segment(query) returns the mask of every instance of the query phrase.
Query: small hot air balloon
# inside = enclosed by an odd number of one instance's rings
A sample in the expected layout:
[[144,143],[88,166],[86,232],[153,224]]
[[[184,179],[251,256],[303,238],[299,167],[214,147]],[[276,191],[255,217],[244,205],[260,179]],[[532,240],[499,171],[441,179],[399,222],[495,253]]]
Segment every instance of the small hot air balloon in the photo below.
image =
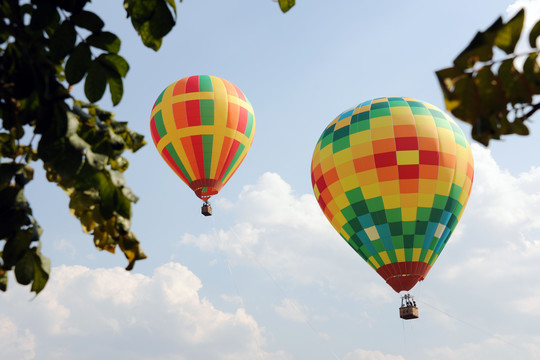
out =
[[452,118],[434,106],[411,98],[389,97],[367,101],[342,113],[330,123],[320,138],[315,148],[311,166],[311,176],[314,193],[323,212],[333,226],[357,253],[397,292],[408,291],[419,281],[424,279],[442,251],[459,220],[469,197],[473,180],[473,159],[471,150],[464,134]]
[[255,130],[255,119],[253,109],[249,101],[240,89],[228,81],[214,76],[200,75],[183,78],[169,85],[158,97],[151,112],[150,128],[154,144],[165,161],[172,169],[204,202],[202,213],[211,216],[211,208],[208,202],[209,198],[219,192],[235,172],[245,157],[251,146]]

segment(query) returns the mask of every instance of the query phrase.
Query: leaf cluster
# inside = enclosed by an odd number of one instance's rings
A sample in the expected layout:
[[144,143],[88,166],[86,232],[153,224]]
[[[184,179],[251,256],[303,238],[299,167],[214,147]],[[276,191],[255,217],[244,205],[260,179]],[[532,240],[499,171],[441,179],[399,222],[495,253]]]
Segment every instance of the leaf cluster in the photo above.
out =
[[128,269],[132,268],[136,260],[146,258],[136,237],[130,230],[131,206],[137,199],[126,185],[123,175],[129,164],[122,154],[126,150],[136,151],[145,144],[143,136],[130,130],[126,123],[114,120],[113,114],[94,105],[75,100],[70,92],[72,86],[84,80],[85,95],[92,103],[102,98],[108,85],[113,104],[119,104],[123,94],[123,80],[129,69],[127,61],[119,55],[121,41],[116,35],[104,30],[104,23],[98,15],[83,9],[89,0],[36,0],[22,3],[14,0],[0,0],[0,117],[2,124],[0,131],[0,242],[3,246],[0,261],[0,290],[6,290],[9,271],[14,270],[16,281],[23,285],[32,284],[31,291],[38,293],[45,287],[50,271],[50,261],[41,253],[40,238],[42,230],[33,216],[32,209],[24,194],[25,187],[33,178],[32,162],[41,161],[48,180],[58,185],[70,196],[70,212],[80,220],[83,230],[92,235],[97,248],[112,251],[118,245],[128,259]]
[[[524,54],[516,54],[515,50],[518,40],[522,37],[522,33],[525,13],[523,9],[505,23],[500,17],[485,31],[478,32],[471,42],[453,61],[453,66],[436,72],[445,100],[446,107],[456,117],[472,125],[472,137],[487,147],[491,139],[500,139],[501,135],[513,134],[528,135],[529,131],[524,122],[540,107],[540,103],[534,103],[534,96],[540,94],[540,67],[537,60],[539,50],[536,45],[536,41],[540,35],[540,20],[532,29],[528,37],[532,50]],[[522,70],[517,63],[525,57]]]
[[[0,131],[0,243],[3,247],[0,253],[0,290],[6,291],[9,271],[14,271],[17,282],[26,285],[31,284],[31,291],[38,293],[44,288],[50,274],[50,261],[41,252],[40,238],[42,231],[24,194],[25,187],[33,178],[32,162],[41,161],[48,180],[63,189],[70,198],[69,211],[80,221],[83,231],[92,235],[97,249],[113,252],[119,247],[128,260],[127,269],[131,269],[136,261],[146,257],[135,235],[130,231],[131,205],[138,200],[126,184],[123,174],[130,164],[123,155],[124,150],[136,151],[145,144],[143,136],[130,130],[126,123],[115,120],[113,114],[92,104],[102,99],[108,87],[113,106],[121,101],[124,92],[123,81],[129,70],[129,63],[120,55],[121,41],[115,34],[105,30],[105,23],[98,15],[84,9],[91,0],[0,0],[0,117],[2,124]],[[157,51],[176,22],[176,5],[174,0],[123,0],[126,13],[145,46]],[[71,94],[71,88],[82,82],[88,103],[75,99]],[[295,4],[294,0],[279,0],[280,9],[285,13]]]

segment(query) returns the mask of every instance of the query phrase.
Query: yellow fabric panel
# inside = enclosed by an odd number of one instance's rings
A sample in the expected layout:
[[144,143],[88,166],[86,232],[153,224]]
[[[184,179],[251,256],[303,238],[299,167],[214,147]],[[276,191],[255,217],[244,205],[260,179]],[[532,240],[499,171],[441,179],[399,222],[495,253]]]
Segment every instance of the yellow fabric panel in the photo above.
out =
[[405,262],[405,253],[404,249],[395,249],[395,252],[398,262]]
[[381,195],[383,196],[383,201],[385,197],[391,195],[400,194],[400,191],[399,180],[390,180],[392,181],[387,181],[381,182],[379,183]]
[[424,261],[424,262],[428,263],[433,254],[433,250],[429,249],[428,249],[426,253],[426,255]]
[[334,163],[335,167],[340,167],[340,165],[347,163],[351,165],[348,167],[352,167],[354,170],[354,166],[352,163],[353,159],[352,156],[352,152],[348,148],[333,154]]
[[[447,196],[449,193],[451,188],[452,182],[451,182],[453,177],[446,177],[448,176],[444,177],[449,180],[447,181],[441,179],[437,180],[436,193],[437,194]],[[449,169],[443,168],[441,167],[439,170],[439,175],[444,172],[449,173],[453,173],[453,171]]]
[[[346,192],[359,187],[359,185],[357,177],[355,173],[353,171],[352,175],[346,177],[341,180],[342,186],[344,191]],[[341,178],[341,173],[340,176]]]
[[434,193],[419,193],[418,196],[418,206],[420,207],[431,208],[433,204],[434,198]]
[[335,131],[339,129],[350,125],[351,120],[351,116],[349,116],[349,117],[341,119],[337,122],[334,131]]
[[415,115],[416,123],[416,128],[418,136],[419,137],[438,138],[438,134],[437,127],[432,117],[424,115]]
[[378,253],[381,258],[383,261],[385,265],[391,263],[390,259],[386,251],[383,251]]
[[[392,116],[382,116],[371,119],[371,131],[375,130],[376,129],[388,127],[392,127],[393,123]],[[388,137],[392,137],[394,136],[390,136]],[[393,135],[393,130],[392,133]]]
[[371,148],[372,148],[371,141],[371,133],[369,130],[365,130],[363,131],[362,131],[350,134],[350,135],[349,139],[351,147],[357,145],[362,144]]
[[363,185],[362,188],[362,192],[363,194],[365,199],[370,199],[375,198],[381,196],[379,184],[377,183],[370,183],[372,184]]
[[419,151],[417,150],[407,150],[403,151],[398,151],[396,152],[397,160],[397,164],[400,165],[404,165],[419,164]]
[[[165,146],[169,143],[174,143],[179,142],[181,138],[186,137],[197,135],[215,135],[216,133],[213,125],[201,125],[199,126],[193,126],[180,129],[175,128],[171,130],[167,130],[167,134],[162,138],[157,145],[158,151],[161,152]],[[243,134],[239,132],[234,129],[226,128],[224,134],[225,137],[235,138],[243,144],[247,146],[249,145],[249,139]],[[171,121],[174,123],[174,120]]]
[[346,207],[350,204],[348,199],[345,193],[343,191],[337,196],[334,195],[334,198],[335,202],[339,209],[342,209]]
[[358,180],[360,184],[364,185],[373,184],[378,182],[378,178],[376,169],[372,169],[358,173]]
[[373,141],[392,138],[394,137],[394,130],[392,125],[388,126],[381,127],[373,128],[372,127],[371,134],[371,138]]
[[401,195],[398,194],[394,195],[389,195],[383,196],[383,203],[386,210],[400,208],[401,204],[400,203],[400,196]]
[[422,249],[420,248],[413,248],[412,261],[419,261]]
[[226,88],[222,80],[211,76],[212,86],[214,90],[213,94],[214,96],[214,122],[215,132],[212,145],[212,159],[210,173],[210,178],[216,178],[217,167],[218,165],[222,149],[223,142],[227,132],[228,98]]
[[417,211],[417,207],[405,207],[402,205],[401,209],[402,217],[402,221],[415,221],[416,219]]

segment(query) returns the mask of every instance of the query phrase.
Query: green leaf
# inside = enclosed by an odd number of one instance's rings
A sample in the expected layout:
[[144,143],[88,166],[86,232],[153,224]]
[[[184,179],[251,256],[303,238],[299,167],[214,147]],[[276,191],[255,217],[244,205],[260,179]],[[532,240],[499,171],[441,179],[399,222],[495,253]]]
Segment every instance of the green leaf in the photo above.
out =
[[169,33],[175,24],[174,18],[169,9],[167,5],[166,0],[158,0],[152,16],[149,22],[149,28],[151,33],[154,38],[159,39],[163,38],[167,34]]
[[537,43],[536,45],[537,40],[540,35],[540,21],[538,21],[533,27],[529,35],[529,43],[532,48],[537,48]]
[[122,215],[121,216],[129,219],[131,216],[131,203],[129,199],[124,195],[120,189],[116,188],[115,195],[116,210],[118,214]]
[[489,114],[500,111],[501,107],[505,108],[506,99],[497,79],[491,70],[491,68],[486,66],[477,73],[474,79],[482,105],[482,112],[485,114]]
[[65,70],[66,80],[71,84],[75,84],[82,80],[88,69],[91,62],[91,52],[89,47],[87,43],[81,42],[76,46],[74,50],[69,57],[66,63]]
[[295,4],[295,0],[279,0],[279,6],[283,13],[285,13],[291,9]]
[[38,252],[34,254],[34,275],[32,284],[31,291],[37,294],[43,290],[49,278],[50,274],[51,264],[50,259],[44,256],[38,249]]
[[129,70],[129,65],[125,59],[121,56],[116,54],[101,54],[98,58],[100,62],[104,65],[115,71],[122,77],[126,77]]
[[498,47],[508,54],[513,52],[518,41],[520,37],[523,26],[524,18],[525,14],[524,9],[522,9],[500,29],[499,29],[495,38],[494,45]]
[[16,164],[15,162],[11,162],[9,163],[1,163],[0,166],[0,187],[4,187],[9,185],[11,181],[11,180],[15,175],[23,166],[22,164]]
[[[176,4],[174,0],[166,0],[169,6],[173,9],[175,16],[175,18],[177,13]],[[182,0],[180,0],[181,3]]]
[[518,71],[514,66],[512,58],[502,62],[498,70],[499,80],[505,92],[507,100],[499,106],[506,109],[506,101],[512,104],[529,103],[532,101],[532,96],[526,79],[523,74]]
[[103,172],[99,172],[95,174],[95,179],[96,187],[99,192],[101,198],[100,207],[100,211],[102,216],[106,219],[110,219],[113,215],[113,213],[116,207],[115,204],[115,196],[116,188]]
[[32,15],[30,23],[31,28],[37,30],[43,29],[49,25],[53,22],[58,21],[59,17],[57,9],[54,4],[48,1],[40,1],[35,4],[36,5],[36,9]]
[[33,231],[27,230],[18,229],[15,236],[7,241],[4,246],[2,257],[4,263],[4,267],[9,269],[19,261],[28,250],[30,245],[33,238]]
[[32,180],[33,180],[34,173],[34,169],[27,165],[23,165],[25,166],[18,170],[15,176],[15,181],[18,185],[23,186],[24,186]]
[[89,67],[85,82],[84,90],[86,96],[90,102],[95,102],[101,99],[105,91],[107,83],[107,79],[105,74],[105,70],[99,61],[96,59],[92,61]]
[[75,45],[76,37],[76,32],[73,24],[68,20],[66,20],[61,24],[51,36],[50,45],[50,52],[53,58],[57,60],[61,60],[67,55],[72,52]]
[[111,101],[115,107],[121,100],[123,95],[123,82],[121,76],[117,73],[108,69],[106,70],[107,81],[111,95]]
[[139,29],[139,33],[143,42],[144,45],[154,50],[155,51],[159,50],[160,47],[162,43],[162,39],[160,38],[155,38],[150,28],[150,23],[149,21],[142,23]]
[[491,59],[493,55],[492,50],[497,33],[504,25],[501,17],[499,17],[486,31],[477,33],[473,39],[465,49],[454,59],[454,63],[458,68],[465,69],[473,67],[476,62],[481,61],[487,61]]
[[132,20],[138,23],[142,23],[152,16],[153,11],[157,4],[159,0],[124,0],[124,6],[129,16],[131,16]]
[[25,252],[22,258],[18,260],[15,266],[15,275],[18,283],[24,285],[28,285],[33,280],[34,276],[34,252],[30,250]]
[[86,41],[89,45],[115,54],[119,52],[121,44],[120,40],[115,34],[108,32],[98,32],[89,36]]
[[72,15],[71,18],[75,25],[86,29],[92,32],[98,32],[103,28],[104,24],[103,20],[99,16],[92,12],[83,10],[80,13]]
[[535,94],[540,93],[540,67],[537,61],[538,53],[531,53],[527,58],[523,66],[523,72],[525,77],[528,82],[529,86],[534,90]]
[[4,292],[7,290],[8,279],[7,272],[2,270],[0,270],[0,290]]

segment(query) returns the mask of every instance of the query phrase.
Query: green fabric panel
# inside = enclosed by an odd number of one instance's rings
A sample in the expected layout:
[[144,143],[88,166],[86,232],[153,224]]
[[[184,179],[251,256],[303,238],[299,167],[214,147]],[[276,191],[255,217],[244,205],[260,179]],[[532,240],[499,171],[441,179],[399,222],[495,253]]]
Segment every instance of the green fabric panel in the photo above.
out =
[[249,138],[251,135],[253,129],[254,119],[254,115],[250,112],[248,110],[248,116],[245,133],[245,136]]
[[411,248],[405,248],[405,260],[408,261],[412,261],[413,259],[413,249]]
[[190,178],[189,174],[183,164],[174,148],[174,146],[170,143],[168,144],[167,144],[166,148],[169,153],[182,172],[188,180],[190,182],[194,180]]
[[[378,117],[385,116],[390,116],[391,114],[390,110],[387,106],[386,108],[374,109],[373,108],[370,112],[371,119]],[[376,105],[375,103],[374,105]]]
[[165,92],[166,92],[167,88],[164,90],[163,90],[156,100],[155,105],[154,103],[154,107],[161,103]]
[[200,107],[201,125],[214,125],[214,100],[212,99],[202,99],[200,100],[199,101]]
[[212,84],[212,82],[210,76],[206,75],[200,75],[199,78],[199,91],[202,92],[211,92],[214,90]]
[[391,263],[395,263],[398,262],[397,257],[395,253],[395,250],[387,250],[387,253],[391,262]]
[[392,236],[392,242],[394,246],[394,249],[403,249],[404,247],[403,237],[401,236]]
[[350,148],[350,144],[349,137],[346,137],[336,140],[333,141],[333,145],[332,149],[334,154],[345,149],[346,149]]
[[209,178],[210,173],[211,169],[212,158],[213,144],[213,135],[202,135],[202,139],[203,151],[204,160],[205,178]]
[[167,132],[163,121],[162,112],[160,109],[154,116],[154,120],[156,127],[157,130],[160,137],[161,138],[166,135]]
[[246,147],[242,144],[240,144],[238,149],[235,155],[228,168],[223,177],[224,178],[228,176],[228,175],[232,170],[234,166],[237,162],[239,158],[243,152],[245,148]]

